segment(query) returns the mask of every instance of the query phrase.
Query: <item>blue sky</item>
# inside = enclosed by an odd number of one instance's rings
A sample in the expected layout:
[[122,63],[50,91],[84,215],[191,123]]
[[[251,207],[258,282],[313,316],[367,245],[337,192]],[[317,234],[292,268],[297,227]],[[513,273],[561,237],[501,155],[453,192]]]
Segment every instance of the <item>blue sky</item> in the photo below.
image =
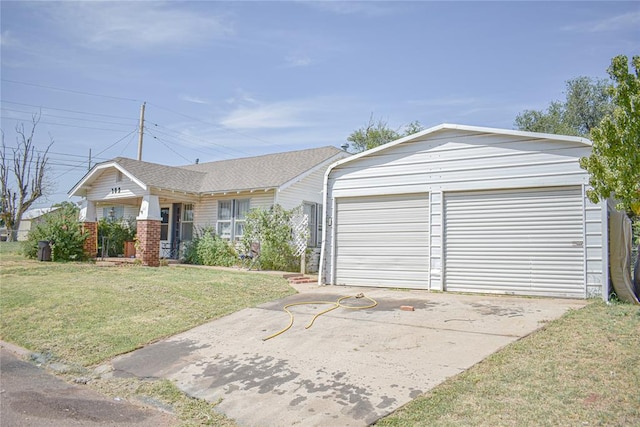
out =
[[562,99],[566,81],[577,76],[608,78],[606,70],[615,54],[640,55],[640,2],[380,2],[297,1],[291,2],[136,1],[120,2],[1,1],[1,86],[2,126],[7,147],[15,146],[15,124],[30,122],[32,113],[42,112],[35,139],[38,149],[44,149],[52,136],[50,181],[52,194],[36,203],[38,208],[64,200],[69,189],[86,173],[89,149],[97,162],[120,156],[137,158],[137,129],[141,103],[146,102],[143,160],[172,165],[210,161],[330,145],[341,146],[352,131],[366,124],[372,114],[397,129],[417,119],[425,128],[445,122],[512,129],[516,114],[526,109],[544,109],[550,101]]

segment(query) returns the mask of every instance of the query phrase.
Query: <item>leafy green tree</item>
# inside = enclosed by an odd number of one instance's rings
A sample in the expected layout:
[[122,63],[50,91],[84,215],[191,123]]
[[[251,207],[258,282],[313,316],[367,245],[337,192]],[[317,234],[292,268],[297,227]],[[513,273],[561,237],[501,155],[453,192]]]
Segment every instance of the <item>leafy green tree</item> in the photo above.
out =
[[418,121],[411,122],[401,130],[396,130],[389,128],[388,124],[381,119],[375,120],[371,114],[368,124],[363,127],[351,133],[347,139],[350,144],[352,151],[356,153],[371,149],[395,140],[421,131],[423,128]]
[[517,116],[515,120],[515,125],[519,130],[554,134],[571,135],[589,137],[590,131],[599,124],[603,117],[612,110],[611,96],[608,82],[603,79],[592,79],[585,76],[566,81],[566,98],[564,102],[552,101],[546,110],[526,110]]
[[88,238],[88,234],[83,232],[81,225],[78,221],[78,214],[79,210],[74,204],[68,204],[47,215],[45,221],[37,225],[32,229],[29,232],[23,246],[23,252],[27,257],[36,259],[37,255],[39,241],[49,241],[52,249],[51,253],[53,261],[74,261],[83,260],[87,257],[84,252],[84,242]]
[[628,58],[621,54],[613,59],[608,71],[614,84],[610,89],[614,107],[612,112],[605,116],[598,127],[591,130],[591,137],[593,144],[592,153],[589,157],[581,159],[580,165],[589,172],[591,189],[588,193],[589,198],[594,202],[614,195],[619,202],[618,208],[634,215],[640,215],[640,56],[634,56],[632,62],[635,72],[629,72]]
[[634,278],[636,289],[640,289],[640,117],[640,56],[634,56],[631,61],[635,72],[629,72],[629,62],[626,56],[620,55],[613,58],[608,71],[614,83],[609,90],[615,108],[590,132],[593,143],[592,153],[589,157],[581,159],[580,165],[589,172],[591,189],[586,193],[593,202],[613,196],[618,200],[618,209],[625,210],[634,222],[634,236],[636,248],[636,258],[634,270]]

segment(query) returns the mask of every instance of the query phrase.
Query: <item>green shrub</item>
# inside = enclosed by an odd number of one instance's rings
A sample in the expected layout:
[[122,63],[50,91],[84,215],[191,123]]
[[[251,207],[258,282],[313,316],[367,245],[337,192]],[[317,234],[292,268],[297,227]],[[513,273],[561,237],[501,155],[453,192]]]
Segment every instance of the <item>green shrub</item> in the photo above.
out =
[[242,243],[244,249],[248,253],[252,242],[256,241],[260,243],[261,247],[259,262],[260,268],[269,270],[288,271],[300,271],[300,259],[293,254],[295,250],[291,243],[291,230],[290,221],[294,210],[285,210],[278,204],[268,210],[262,209],[253,209],[247,215]]
[[187,264],[198,265],[203,265],[199,258],[197,249],[200,238],[194,233],[193,240],[185,242],[184,243],[181,259],[183,263]]
[[136,235],[136,222],[134,218],[127,218],[120,220],[109,220],[106,218],[102,218],[98,223],[98,245],[100,246],[99,253],[102,256],[102,248],[103,242],[107,249],[104,255],[107,256],[112,257],[124,254],[125,241],[133,241]]
[[83,233],[81,225],[78,221],[78,208],[71,204],[68,204],[53,212],[47,215],[45,221],[37,225],[29,231],[27,238],[23,246],[23,253],[28,257],[34,259],[37,257],[38,247],[38,241],[49,241],[51,246],[51,256],[53,261],[74,261],[87,259],[84,253],[84,243],[88,236],[88,233]]
[[195,231],[193,240],[184,243],[184,249],[182,259],[184,263],[198,265],[221,266],[232,266],[238,264],[238,255],[233,245],[217,236],[214,229],[209,227]]
[[211,229],[205,229],[198,241],[196,248],[199,260],[202,265],[217,266],[232,266],[237,264],[238,256],[233,246],[229,243],[221,238]]

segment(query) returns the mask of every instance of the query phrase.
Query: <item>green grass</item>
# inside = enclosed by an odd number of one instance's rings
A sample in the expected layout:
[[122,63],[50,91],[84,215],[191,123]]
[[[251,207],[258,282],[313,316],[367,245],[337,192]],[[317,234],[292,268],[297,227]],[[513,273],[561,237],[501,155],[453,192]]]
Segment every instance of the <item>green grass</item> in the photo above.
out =
[[[70,380],[78,376],[92,376],[90,368],[119,354],[128,352],[158,339],[172,335],[241,309],[296,293],[285,280],[278,276],[197,268],[170,267],[152,268],[138,266],[116,267],[99,267],[90,263],[59,263],[30,261],[21,256],[19,243],[1,242],[0,250],[0,338],[41,354],[47,359],[65,363],[72,368],[64,374]],[[136,402],[156,402],[171,408],[184,425],[235,425],[232,421],[216,412],[214,404],[184,395],[168,380],[150,382],[138,379],[112,379],[93,376],[88,384],[108,395],[128,398]]]
[[[0,337],[34,351],[51,355],[56,359],[81,366],[78,371],[68,375],[89,375],[91,366],[160,338],[171,335],[240,309],[295,293],[282,278],[270,276],[196,268],[97,267],[91,264],[38,262],[25,260],[17,251],[18,245],[4,243],[0,244]],[[640,425],[640,306],[594,302],[583,309],[571,311],[561,318],[546,325],[544,329],[512,344],[461,374],[452,378],[379,422],[380,426],[623,426]],[[143,402],[154,401],[172,408],[183,425],[234,425],[232,421],[215,412],[215,404],[183,395],[170,381],[148,381],[137,379],[113,379],[92,377],[89,385],[106,394]]]
[[284,279],[279,277],[238,272],[226,272],[209,269],[172,267],[152,268],[138,266],[120,267],[99,267],[89,264],[40,262],[3,254],[0,263],[0,313],[0,337],[36,352],[46,352],[61,360],[85,366],[89,366],[140,347],[151,341],[177,333],[238,310],[291,294],[295,292]]
[[551,322],[542,330],[512,344],[461,374],[452,378],[377,423],[380,426],[634,426],[640,426],[640,307],[627,304],[606,304],[602,302],[593,302],[583,309],[571,311],[557,321]]

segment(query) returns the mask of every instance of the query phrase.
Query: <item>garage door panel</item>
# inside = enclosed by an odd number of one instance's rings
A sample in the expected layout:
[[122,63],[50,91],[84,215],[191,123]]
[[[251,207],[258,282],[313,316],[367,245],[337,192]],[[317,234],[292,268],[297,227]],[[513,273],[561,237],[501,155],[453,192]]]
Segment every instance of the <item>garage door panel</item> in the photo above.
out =
[[429,242],[429,219],[428,194],[420,194],[348,198],[338,199],[336,205],[336,283],[350,285],[428,288]]
[[[362,247],[357,246],[342,246],[338,252],[339,257],[350,257],[371,258],[390,259],[390,255],[387,251],[383,251],[372,248],[365,252],[366,257],[363,257]],[[394,245],[393,250],[394,259],[400,258],[413,260],[416,259],[422,259],[423,255],[416,251],[416,249],[405,245],[401,245]]]
[[371,279],[370,270],[354,270],[344,277],[344,281],[348,281],[349,285],[356,286],[380,286],[389,287],[412,288],[421,288],[423,285],[423,281],[413,272],[389,270],[383,268],[377,270],[376,274],[379,280],[383,281],[386,285],[371,285]]
[[374,222],[346,224],[341,224],[337,229],[337,233],[341,233],[342,235],[368,233],[388,233],[397,236],[398,240],[415,233],[425,233],[424,229],[428,229],[428,223],[424,222],[415,222],[416,231],[407,230],[407,223],[395,220],[394,222],[381,222],[383,223]]
[[[340,222],[340,225],[349,224],[357,224],[363,221],[371,222],[381,224],[391,221],[395,222],[410,215],[414,212],[414,209],[398,209],[394,208],[392,211],[379,209],[377,210],[367,209],[364,211],[348,211],[347,217]],[[376,215],[372,215],[373,212]]]
[[582,193],[580,187],[566,187],[551,189],[532,189],[484,191],[461,193],[450,193],[445,195],[445,287],[449,290],[476,292],[496,292],[535,295],[584,297],[584,239],[582,207]]

